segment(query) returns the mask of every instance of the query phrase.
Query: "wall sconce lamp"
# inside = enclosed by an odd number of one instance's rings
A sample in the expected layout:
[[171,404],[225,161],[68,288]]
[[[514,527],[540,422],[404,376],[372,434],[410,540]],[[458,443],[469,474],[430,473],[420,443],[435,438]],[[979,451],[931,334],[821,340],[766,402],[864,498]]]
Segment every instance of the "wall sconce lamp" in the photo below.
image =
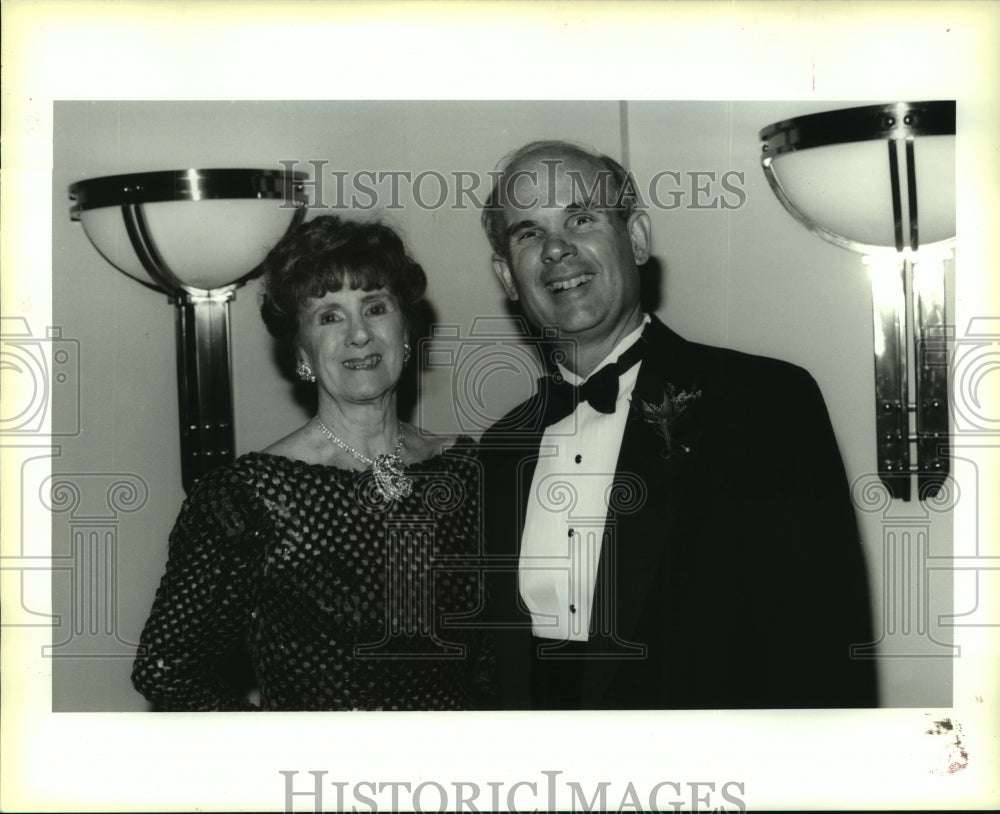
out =
[[[874,357],[876,396],[877,465],[879,477],[893,497],[910,500],[912,476],[916,472],[919,499],[933,498],[948,474],[949,418],[948,414],[949,330],[946,322],[944,268],[953,255],[955,232],[955,101],[934,101],[866,106],[812,114],[767,125],[760,131],[763,171],[775,195],[789,213],[812,232],[833,244],[861,253],[870,273],[874,319]],[[908,369],[915,370],[912,387]]]
[[259,266],[271,247],[305,218],[304,172],[245,169],[190,169],[99,177],[71,184],[71,220],[80,221],[90,242],[109,263],[141,284],[165,294],[175,306],[182,478],[186,492],[200,475],[233,459],[235,446],[230,358],[229,302],[237,289],[259,273]]

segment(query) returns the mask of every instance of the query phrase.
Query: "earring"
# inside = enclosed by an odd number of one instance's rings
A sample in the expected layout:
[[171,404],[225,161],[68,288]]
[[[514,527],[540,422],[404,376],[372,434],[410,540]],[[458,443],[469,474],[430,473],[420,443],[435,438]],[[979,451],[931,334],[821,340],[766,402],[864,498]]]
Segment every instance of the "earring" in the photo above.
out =
[[300,360],[296,368],[296,372],[300,379],[301,380],[307,382],[316,382],[316,377],[308,363],[303,360]]
[[411,350],[410,346],[408,342],[404,342],[403,351],[403,363],[404,365],[408,362],[411,357]]

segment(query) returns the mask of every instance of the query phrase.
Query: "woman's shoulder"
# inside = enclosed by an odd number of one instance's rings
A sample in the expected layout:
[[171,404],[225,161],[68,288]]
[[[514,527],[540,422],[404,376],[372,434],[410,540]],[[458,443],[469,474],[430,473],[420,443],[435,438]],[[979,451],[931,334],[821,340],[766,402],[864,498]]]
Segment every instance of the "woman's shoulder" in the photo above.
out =
[[245,498],[247,494],[255,491],[255,486],[260,479],[267,462],[259,453],[251,452],[240,455],[231,461],[206,472],[199,477],[190,491],[187,501],[200,503],[231,499]]
[[309,436],[308,423],[260,450],[262,454],[287,459],[310,461],[315,455],[315,440]]
[[259,517],[264,513],[261,485],[267,477],[259,465],[256,453],[247,453],[204,473],[193,484],[183,502],[171,535],[172,545],[181,541],[195,541],[207,539],[216,532],[223,537],[236,537],[248,528],[259,526]]
[[297,475],[315,468],[315,464],[322,464],[311,449],[300,429],[259,450],[245,452],[229,462],[207,472],[197,480],[189,499],[212,500],[229,497],[239,499],[266,492],[271,484],[281,481],[295,480]]

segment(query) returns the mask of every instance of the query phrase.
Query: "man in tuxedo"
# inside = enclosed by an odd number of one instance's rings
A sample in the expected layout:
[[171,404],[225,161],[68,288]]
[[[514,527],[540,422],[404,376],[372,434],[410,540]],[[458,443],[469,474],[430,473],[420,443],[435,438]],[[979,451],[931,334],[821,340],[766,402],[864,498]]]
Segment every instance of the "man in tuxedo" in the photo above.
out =
[[784,362],[687,342],[640,307],[640,268],[650,257],[651,221],[636,204],[626,171],[615,161],[564,142],[534,142],[513,153],[504,163],[482,217],[496,273],[509,299],[517,301],[554,361],[536,392],[483,435],[491,617],[496,639],[501,706],[514,709],[619,709],[859,707],[877,704],[874,664],[850,658],[850,646],[872,642],[869,599],[860,543],[845,473],[821,393],[807,372]]

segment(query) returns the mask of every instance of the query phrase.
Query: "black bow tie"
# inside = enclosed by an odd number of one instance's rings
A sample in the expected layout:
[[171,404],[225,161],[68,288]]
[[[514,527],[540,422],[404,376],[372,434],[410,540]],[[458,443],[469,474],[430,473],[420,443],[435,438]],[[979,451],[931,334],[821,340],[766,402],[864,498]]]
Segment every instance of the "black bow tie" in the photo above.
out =
[[571,385],[560,377],[546,379],[548,386],[540,390],[545,394],[544,415],[544,425],[548,426],[561,420],[573,412],[579,402],[586,401],[598,412],[606,414],[614,414],[619,390],[619,378],[641,360],[645,344],[642,337],[622,354],[616,362],[605,365],[580,385]]

